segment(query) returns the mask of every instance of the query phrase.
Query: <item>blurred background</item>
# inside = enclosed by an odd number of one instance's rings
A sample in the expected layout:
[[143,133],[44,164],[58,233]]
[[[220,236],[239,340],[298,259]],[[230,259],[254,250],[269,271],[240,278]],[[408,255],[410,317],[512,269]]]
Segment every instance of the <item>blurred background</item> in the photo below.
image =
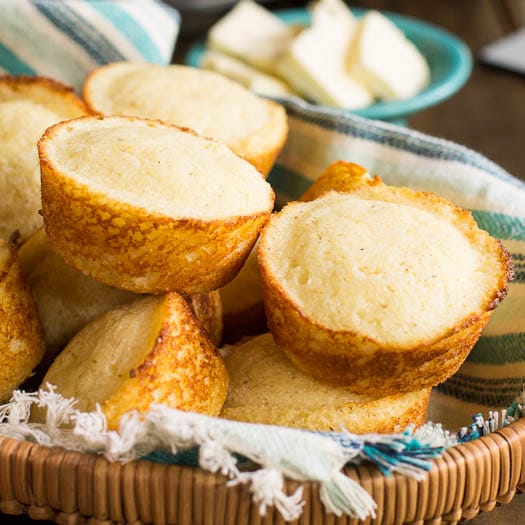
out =
[[[482,153],[521,179],[525,180],[525,76],[482,64],[477,58],[481,49],[488,44],[525,26],[525,0],[372,0],[347,2],[350,7],[370,8],[391,11],[435,24],[455,34],[466,43],[473,55],[474,63],[472,74],[465,86],[449,100],[411,116],[407,124],[412,128],[461,143]],[[181,33],[173,58],[173,62],[183,62],[186,50],[196,39],[204,37],[209,26],[227,11],[235,2],[220,0],[168,0],[182,15]],[[272,10],[305,6],[308,2],[302,1],[263,0],[257,2]]]

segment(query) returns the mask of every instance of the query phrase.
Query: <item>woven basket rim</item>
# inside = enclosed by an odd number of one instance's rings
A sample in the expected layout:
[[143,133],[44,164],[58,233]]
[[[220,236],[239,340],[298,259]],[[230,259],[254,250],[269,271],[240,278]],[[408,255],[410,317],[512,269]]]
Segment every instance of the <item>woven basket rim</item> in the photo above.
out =
[[[34,519],[46,519],[58,522],[80,523],[88,517],[106,523],[164,523],[167,511],[178,512],[181,524],[200,523],[225,523],[220,516],[214,521],[218,497],[212,497],[216,506],[208,512],[208,521],[200,519],[202,510],[194,503],[193,514],[182,507],[174,510],[167,498],[165,510],[156,510],[158,504],[152,500],[149,505],[132,499],[140,496],[141,491],[154,492],[156,486],[169,486],[195,500],[197,493],[221,494],[228,490],[227,501],[237,501],[234,514],[239,518],[238,512],[248,512],[252,523],[257,507],[251,503],[249,491],[243,486],[227,487],[225,476],[207,472],[198,467],[162,464],[147,460],[139,460],[128,463],[112,462],[101,456],[66,450],[59,447],[48,447],[25,441],[0,436],[0,511],[9,514],[26,513]],[[452,522],[472,518],[481,511],[490,511],[499,503],[509,503],[517,491],[525,490],[525,419],[521,419],[491,434],[450,448],[439,458],[435,459],[427,478],[421,482],[396,474],[390,477],[383,476],[377,468],[368,464],[353,465],[345,468],[347,475],[360,482],[378,503],[378,516],[373,523],[429,523]],[[318,497],[317,483],[286,480],[284,489],[289,493],[300,485],[304,486],[306,507],[311,517],[314,507],[321,523],[349,523],[347,518],[336,518],[325,513]],[[117,490],[121,508],[110,509]],[[82,503],[81,491],[86,492],[86,487],[90,487],[88,499]],[[125,494],[126,484],[134,485],[129,499]],[[283,522],[273,509],[275,519],[263,523]],[[119,479],[118,488],[111,483],[109,479]],[[164,518],[154,519],[156,514]]]

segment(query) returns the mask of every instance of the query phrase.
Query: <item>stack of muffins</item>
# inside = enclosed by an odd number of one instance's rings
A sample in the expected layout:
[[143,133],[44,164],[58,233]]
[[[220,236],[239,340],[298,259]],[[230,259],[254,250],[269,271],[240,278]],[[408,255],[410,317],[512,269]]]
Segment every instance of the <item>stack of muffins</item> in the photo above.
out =
[[[0,381],[5,397],[26,377],[44,354],[46,373],[41,385],[53,384],[62,395],[78,398],[78,408],[91,411],[99,403],[113,429],[128,410],[143,412],[153,403],[241,420],[323,430],[346,428],[354,432],[387,432],[423,422],[431,387],[453,374],[464,360],[506,290],[512,264],[501,245],[478,228],[469,213],[436,196],[403,188],[389,187],[351,163],[337,163],[329,167],[301,200],[272,215],[274,193],[265,179],[287,137],[285,109],[213,73],[177,66],[119,63],[99,68],[86,79],[83,101],[76,102],[89,116],[70,120],[59,115],[36,132],[41,173],[41,204],[45,230],[34,225],[16,255],[8,246],[10,257],[25,276],[18,293],[25,298],[15,314],[27,321],[24,334],[15,337],[32,352],[16,377]],[[234,341],[265,328],[267,321],[270,332],[219,350],[223,320],[227,326],[226,341]],[[29,221],[11,211],[12,224],[22,231]],[[3,191],[15,194],[11,176]]]
[[[470,213],[433,194],[386,186],[378,177],[370,178],[365,169],[352,163],[336,162],[316,181],[298,203],[291,203],[271,218],[259,241],[258,257],[267,321],[273,338],[262,336],[244,344],[227,358],[232,386],[222,415],[233,418],[325,430],[345,427],[354,432],[382,432],[399,430],[410,423],[419,424],[424,421],[431,388],[454,374],[471,350],[494,309],[506,294],[506,285],[513,268],[502,245],[477,227]],[[248,351],[259,367],[245,381],[250,365],[240,355]]]

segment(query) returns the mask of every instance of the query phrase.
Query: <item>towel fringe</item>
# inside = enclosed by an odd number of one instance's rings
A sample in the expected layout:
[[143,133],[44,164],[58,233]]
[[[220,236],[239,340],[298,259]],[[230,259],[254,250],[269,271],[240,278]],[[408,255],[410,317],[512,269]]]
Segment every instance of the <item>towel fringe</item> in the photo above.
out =
[[[104,455],[109,461],[127,462],[161,450],[169,451],[172,455],[198,446],[200,467],[211,472],[219,472],[229,478],[228,485],[245,484],[252,494],[253,500],[262,516],[273,505],[287,521],[297,519],[301,514],[304,506],[302,486],[289,495],[284,492],[284,477],[300,481],[313,481],[319,483],[320,498],[328,512],[363,519],[375,516],[376,503],[361,485],[341,472],[345,464],[371,460],[387,475],[396,472],[421,479],[431,465],[431,459],[441,454],[447,447],[457,441],[439,425],[426,424],[416,431],[410,427],[401,433],[386,435],[373,434],[355,435],[347,432],[335,433],[319,433],[283,427],[250,424],[216,418],[155,405],[145,414],[130,412],[121,418],[118,432],[108,429],[105,416],[100,407],[89,413],[78,411],[75,400],[62,397],[51,384],[45,388],[33,393],[15,391],[10,402],[0,407],[0,435],[29,440],[45,446],[60,446],[67,449]],[[45,412],[45,423],[30,422],[30,414],[34,407]],[[253,470],[241,470],[238,465],[238,454],[256,464]]]

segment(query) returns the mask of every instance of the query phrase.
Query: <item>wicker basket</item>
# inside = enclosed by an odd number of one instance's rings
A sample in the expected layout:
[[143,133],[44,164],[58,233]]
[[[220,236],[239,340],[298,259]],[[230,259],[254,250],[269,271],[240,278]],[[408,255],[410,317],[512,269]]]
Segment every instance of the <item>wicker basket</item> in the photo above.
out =
[[[0,438],[0,512],[13,515],[25,513],[35,520],[51,520],[61,524],[107,525],[111,523],[201,525],[285,524],[283,518],[273,509],[261,518],[245,486],[227,487],[225,478],[196,468],[163,465],[146,461],[136,461],[128,464],[110,463],[105,458],[54,448],[48,448],[12,439]],[[348,475],[357,480],[369,491],[378,504],[377,519],[364,522],[378,524],[454,524],[461,520],[471,519],[481,511],[490,511],[499,503],[509,503],[517,491],[525,490],[525,420],[521,420],[493,434],[448,450],[443,457],[436,460],[427,478],[420,482],[401,476],[383,477],[376,468],[364,465],[347,469]],[[304,488],[305,507],[301,518],[292,523],[318,525],[357,524],[358,520],[326,514],[315,483],[305,483]],[[290,491],[297,487],[297,482],[287,482]]]

